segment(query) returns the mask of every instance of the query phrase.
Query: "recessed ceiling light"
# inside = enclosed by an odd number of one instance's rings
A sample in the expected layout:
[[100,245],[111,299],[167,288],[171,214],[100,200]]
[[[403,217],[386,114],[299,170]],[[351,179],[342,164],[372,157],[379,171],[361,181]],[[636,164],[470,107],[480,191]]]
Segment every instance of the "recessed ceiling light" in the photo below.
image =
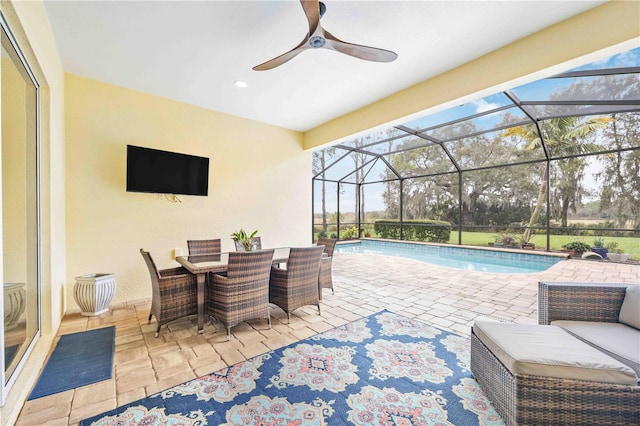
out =
[[246,82],[239,80],[238,80],[234,82],[235,85],[240,88],[244,88],[248,87],[248,84]]

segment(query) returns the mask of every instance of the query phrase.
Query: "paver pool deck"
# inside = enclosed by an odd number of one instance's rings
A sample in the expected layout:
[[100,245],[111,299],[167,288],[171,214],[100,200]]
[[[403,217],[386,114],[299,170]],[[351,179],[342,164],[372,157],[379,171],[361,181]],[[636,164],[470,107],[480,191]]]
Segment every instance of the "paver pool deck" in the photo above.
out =
[[162,329],[159,338],[154,338],[155,320],[147,324],[150,300],[138,301],[114,306],[109,313],[94,318],[73,314],[66,315],[57,334],[64,334],[116,324],[115,366],[113,378],[96,384],[29,401],[25,404],[18,420],[17,425],[74,425],[86,418],[255,356],[385,309],[427,322],[468,337],[474,319],[489,317],[498,320],[537,324],[537,281],[594,282],[615,282],[640,283],[640,265],[580,260],[564,260],[545,271],[527,274],[504,274],[467,271],[431,265],[420,261],[389,256],[338,253],[334,256],[333,267],[335,294],[325,288],[323,294],[322,315],[318,315],[315,307],[300,308],[291,315],[291,323],[287,324],[286,314],[278,308],[272,309],[272,328],[268,329],[265,320],[256,320],[233,327],[233,340],[226,342],[226,329],[219,323],[205,325],[204,334],[198,335],[194,318],[177,321]]

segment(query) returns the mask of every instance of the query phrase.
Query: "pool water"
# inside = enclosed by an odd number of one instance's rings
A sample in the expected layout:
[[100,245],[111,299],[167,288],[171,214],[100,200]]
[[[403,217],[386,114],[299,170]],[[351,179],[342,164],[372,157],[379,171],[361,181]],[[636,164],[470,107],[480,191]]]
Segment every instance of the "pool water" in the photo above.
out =
[[341,253],[352,253],[377,254],[407,258],[434,264],[463,270],[498,273],[528,273],[544,271],[565,258],[560,257],[526,253],[517,253],[495,250],[487,250],[450,246],[438,246],[407,242],[403,242],[368,240],[363,240],[350,243],[343,243],[336,245],[335,251]]

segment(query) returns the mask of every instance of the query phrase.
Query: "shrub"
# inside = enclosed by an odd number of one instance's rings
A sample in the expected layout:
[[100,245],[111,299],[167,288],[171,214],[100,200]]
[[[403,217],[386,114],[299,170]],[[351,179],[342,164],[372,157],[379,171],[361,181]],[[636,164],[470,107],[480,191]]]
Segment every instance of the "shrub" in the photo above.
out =
[[619,245],[617,241],[611,241],[606,244],[606,248],[610,251],[615,251],[618,247]]
[[[402,227],[402,240],[428,241],[444,243],[449,241],[451,230],[451,224],[443,221],[427,220],[412,220],[408,221],[404,221]],[[383,238],[390,239],[400,239],[400,222],[396,220],[386,220],[377,220],[374,225],[374,229],[377,235]]]
[[342,236],[340,238],[344,240],[358,238],[359,236],[358,228],[354,226],[354,227],[349,228],[342,231],[340,235]]
[[568,250],[575,250],[575,252],[585,252],[590,251],[591,247],[590,245],[582,241],[581,241],[576,240],[565,243],[562,247]]

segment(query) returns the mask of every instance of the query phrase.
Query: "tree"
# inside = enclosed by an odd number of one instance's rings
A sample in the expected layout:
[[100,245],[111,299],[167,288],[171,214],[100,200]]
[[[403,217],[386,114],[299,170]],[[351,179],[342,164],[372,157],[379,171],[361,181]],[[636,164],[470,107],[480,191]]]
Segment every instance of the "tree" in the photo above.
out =
[[[478,224],[479,203],[508,205],[524,203],[526,199],[525,195],[530,193],[529,178],[530,169],[526,167],[501,167],[512,163],[518,156],[518,147],[508,143],[502,135],[496,132],[491,132],[462,139],[455,142],[453,154],[463,169],[471,169],[471,171],[463,171],[462,178],[462,219],[464,224]],[[496,166],[491,168],[481,168],[487,166]],[[510,119],[506,116],[505,121]]]
[[586,158],[569,158],[555,161],[552,165],[551,170],[551,180],[555,182],[551,200],[551,213],[552,217],[560,219],[561,225],[565,229],[568,225],[568,215],[569,209],[575,213],[583,198],[588,192],[581,183],[587,163]]
[[[518,154],[518,148],[510,144],[506,144],[504,138],[497,132],[479,133],[473,121],[466,121],[448,126],[431,134],[435,139],[451,141],[443,144],[435,144],[398,153],[392,157],[393,167],[404,176],[409,176],[403,182],[403,206],[406,219],[428,218],[449,220],[459,222],[457,207],[462,202],[463,223],[475,224],[482,221],[475,217],[479,213],[478,204],[481,200],[487,205],[508,201],[523,203],[522,189],[529,191],[530,181],[528,168],[499,167],[484,169],[488,165],[502,166],[511,163]],[[445,149],[456,159],[462,170],[462,201],[458,196],[458,175],[454,166]],[[513,119],[506,114],[498,127]],[[413,140],[407,140],[407,145],[411,146]]]
[[604,167],[602,171],[596,175],[597,179],[602,181],[602,190],[600,196],[600,211],[609,212],[615,220],[618,227],[623,228],[629,227],[633,229],[640,227],[640,149],[621,151],[624,149],[640,147],[640,113],[627,113],[625,114],[614,114],[612,123],[603,133],[610,145],[608,148],[617,150],[613,154],[602,156],[602,160]]
[[[387,167],[386,166],[384,172],[379,176],[385,183],[385,189],[383,193],[383,202],[385,206],[385,218],[399,218],[400,182],[399,178],[392,170]],[[405,139],[398,138],[398,136],[405,133],[395,128],[391,128],[384,131],[384,136],[387,140],[385,147],[388,160],[391,156],[395,156],[394,152],[398,149],[403,147],[403,142],[399,142],[400,140],[404,141]]]
[[325,171],[328,163],[336,154],[336,149],[333,147],[327,147],[327,148],[313,152],[312,157],[312,168],[314,175],[319,175],[321,179],[321,190],[322,228],[325,233],[327,232],[327,223],[326,200],[326,190]]
[[[350,155],[354,163],[355,180],[356,184],[362,184],[364,179],[364,172],[363,168],[365,163],[369,159],[368,155],[354,150]],[[358,191],[357,193],[356,206],[359,201],[360,204],[361,220],[365,222],[365,199],[363,191]],[[360,137],[353,140],[354,147],[359,148],[363,147],[368,142],[367,137]],[[357,207],[355,213],[357,213]]]
[[[588,136],[605,127],[611,119],[607,117],[563,117],[543,121],[544,143],[549,151],[557,157],[582,154],[592,152],[597,148],[594,144],[586,142]],[[541,182],[535,206],[523,235],[523,241],[528,241],[531,236],[532,230],[539,218],[545,203],[549,180],[547,164],[543,165]],[[543,149],[543,142],[536,126],[531,125],[508,128],[503,134],[508,137],[520,138],[527,142],[525,149],[530,150]]]

